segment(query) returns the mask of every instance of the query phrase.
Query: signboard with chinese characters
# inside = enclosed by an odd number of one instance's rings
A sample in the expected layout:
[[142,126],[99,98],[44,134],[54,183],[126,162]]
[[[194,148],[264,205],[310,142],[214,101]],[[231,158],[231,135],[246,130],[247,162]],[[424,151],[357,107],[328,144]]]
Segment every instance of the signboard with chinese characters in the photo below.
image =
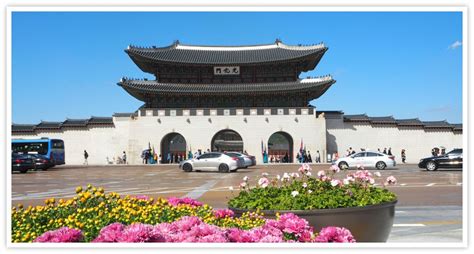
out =
[[214,67],[214,75],[240,75],[240,67],[238,66],[217,66],[219,67]]

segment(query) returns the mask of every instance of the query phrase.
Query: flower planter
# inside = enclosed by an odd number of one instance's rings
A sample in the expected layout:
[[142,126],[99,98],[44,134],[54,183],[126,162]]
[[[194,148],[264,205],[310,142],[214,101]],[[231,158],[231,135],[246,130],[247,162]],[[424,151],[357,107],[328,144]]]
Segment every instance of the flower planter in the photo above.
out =
[[[386,242],[392,229],[395,211],[396,200],[392,202],[362,207],[356,207],[329,209],[301,210],[261,210],[265,217],[270,218],[274,218],[276,213],[293,213],[298,216],[307,220],[312,227],[318,231],[323,227],[334,226],[344,227],[350,230],[357,242]],[[241,216],[244,212],[249,211],[245,209],[229,208],[234,212],[236,216]]]

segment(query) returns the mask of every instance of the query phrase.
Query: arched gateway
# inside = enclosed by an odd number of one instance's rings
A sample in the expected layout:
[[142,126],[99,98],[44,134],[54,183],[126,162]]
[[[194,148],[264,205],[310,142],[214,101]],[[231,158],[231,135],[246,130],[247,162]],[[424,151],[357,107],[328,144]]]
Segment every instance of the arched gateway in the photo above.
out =
[[162,156],[162,163],[170,163],[170,160],[168,160],[168,154],[170,155],[171,161],[175,162],[175,164],[178,160],[174,159],[180,157],[184,159],[186,155],[186,148],[187,148],[185,139],[181,134],[172,132],[164,136],[161,142],[161,147],[160,151]]
[[288,133],[280,131],[281,132],[276,132],[271,135],[268,141],[268,152],[269,162],[273,158],[276,162],[277,158],[280,162],[289,162],[289,163],[293,162],[293,141],[292,137]]
[[211,143],[211,150],[214,151],[222,152],[227,151],[232,151],[243,152],[243,141],[241,136],[236,131],[228,129],[225,129],[220,131],[213,136]]

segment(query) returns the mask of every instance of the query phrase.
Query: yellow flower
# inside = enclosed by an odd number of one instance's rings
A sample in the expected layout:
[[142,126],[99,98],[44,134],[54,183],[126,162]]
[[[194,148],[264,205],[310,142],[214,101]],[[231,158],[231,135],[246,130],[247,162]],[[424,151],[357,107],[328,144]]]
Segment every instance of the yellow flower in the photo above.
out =
[[82,192],[82,187],[80,186],[79,185],[76,189],[76,193],[78,193]]

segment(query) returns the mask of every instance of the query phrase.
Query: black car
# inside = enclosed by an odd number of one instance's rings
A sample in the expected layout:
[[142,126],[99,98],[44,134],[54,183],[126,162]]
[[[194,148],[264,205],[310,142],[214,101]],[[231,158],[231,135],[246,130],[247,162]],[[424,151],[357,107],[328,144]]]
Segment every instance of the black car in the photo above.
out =
[[44,171],[54,166],[54,163],[50,162],[52,161],[46,157],[46,156],[38,154],[29,154],[25,156],[27,156],[33,160],[35,165],[35,169],[37,170],[40,169]]
[[27,155],[17,154],[13,153],[15,154],[12,154],[12,171],[20,171],[20,173],[26,173],[29,169],[33,169],[35,168],[35,164],[33,159],[29,156]]
[[455,149],[443,155],[430,157],[421,159],[418,165],[420,169],[421,168],[426,168],[426,170],[431,171],[437,170],[439,168],[462,168],[463,162],[463,160],[462,149]]

